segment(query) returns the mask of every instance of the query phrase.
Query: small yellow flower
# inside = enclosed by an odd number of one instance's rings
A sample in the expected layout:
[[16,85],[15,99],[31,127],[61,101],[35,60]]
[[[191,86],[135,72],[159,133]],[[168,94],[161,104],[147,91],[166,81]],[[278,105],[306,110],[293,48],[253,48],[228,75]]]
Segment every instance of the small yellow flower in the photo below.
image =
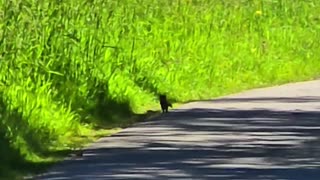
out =
[[258,10],[254,13],[259,16],[262,15],[262,11],[260,10]]

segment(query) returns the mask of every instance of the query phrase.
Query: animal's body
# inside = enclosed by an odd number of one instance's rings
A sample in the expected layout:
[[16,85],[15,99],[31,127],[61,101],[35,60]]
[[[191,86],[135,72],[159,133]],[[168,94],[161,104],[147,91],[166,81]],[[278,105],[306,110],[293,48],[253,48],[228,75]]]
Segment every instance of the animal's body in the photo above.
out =
[[76,158],[82,157],[84,152],[82,152],[84,151],[80,149],[77,149],[73,150],[73,151],[69,156],[69,157]]
[[162,109],[162,113],[167,113],[168,111],[168,107],[171,107],[172,109],[172,104],[169,102],[168,101],[166,95],[161,95],[159,96],[161,108]]

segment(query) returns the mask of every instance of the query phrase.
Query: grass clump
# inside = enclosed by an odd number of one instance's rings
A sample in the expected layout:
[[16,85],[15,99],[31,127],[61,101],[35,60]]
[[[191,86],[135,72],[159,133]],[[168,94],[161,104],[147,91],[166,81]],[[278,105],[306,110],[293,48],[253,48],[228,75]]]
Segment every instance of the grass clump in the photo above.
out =
[[178,102],[213,97],[250,88],[314,78],[319,75],[320,65],[320,18],[319,14],[320,4],[317,0],[261,0],[257,1],[247,0],[174,0],[170,1],[160,0],[109,0],[75,1],[5,0],[0,2],[0,138],[4,148],[0,154],[1,160],[0,171],[7,172],[3,169],[14,169],[14,165],[10,165],[13,159],[18,157],[23,161],[42,161],[48,156],[44,153],[55,147],[70,146],[72,137],[94,134],[93,127],[102,122],[109,125],[130,117],[135,113],[142,112],[157,105],[155,100],[157,93],[163,93]]

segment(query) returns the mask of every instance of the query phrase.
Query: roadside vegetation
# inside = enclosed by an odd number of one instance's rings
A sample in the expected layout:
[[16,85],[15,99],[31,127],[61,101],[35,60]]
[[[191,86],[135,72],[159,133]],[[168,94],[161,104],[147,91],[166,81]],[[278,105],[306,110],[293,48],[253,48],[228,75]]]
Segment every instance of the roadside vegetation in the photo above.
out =
[[102,135],[110,134],[129,122],[134,122],[133,118],[151,109],[159,109],[157,95],[162,92],[175,102],[185,102],[190,100],[210,98],[247,89],[315,78],[320,74],[320,1],[316,0],[148,0],[88,0],[82,1],[70,0],[66,1],[24,0],[2,0],[0,4],[0,162],[0,177],[11,177],[36,170],[59,159],[56,155],[65,156],[69,150],[87,143]]

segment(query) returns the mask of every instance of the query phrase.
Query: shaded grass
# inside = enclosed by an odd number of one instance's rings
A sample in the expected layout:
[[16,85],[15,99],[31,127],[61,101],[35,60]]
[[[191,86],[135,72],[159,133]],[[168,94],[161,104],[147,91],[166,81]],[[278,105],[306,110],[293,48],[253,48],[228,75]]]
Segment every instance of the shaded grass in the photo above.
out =
[[[42,161],[46,159],[42,154],[53,149],[86,144],[88,138],[95,137],[97,128],[125,127],[140,118],[137,114],[143,114],[149,109],[159,108],[156,102],[158,93],[165,94],[175,102],[185,102],[189,100],[210,98],[232,93],[247,89],[310,79],[318,76],[320,71],[320,31],[319,20],[320,3],[315,0],[292,1],[278,0],[273,1],[229,0],[224,1],[214,0],[175,0],[171,1],[141,0],[99,0],[78,2],[74,0],[57,2],[49,1],[27,0],[19,1],[0,1],[0,24],[0,120],[0,130],[3,134],[1,138],[8,141],[4,155],[0,155],[1,159],[15,150],[20,154],[12,153],[12,157],[18,157],[27,161]],[[10,165],[2,168],[12,169]]]
[[28,160],[19,153],[15,148],[11,148],[11,146],[8,141],[1,136],[0,142],[2,143],[0,151],[1,155],[6,158],[4,160],[2,157],[0,164],[0,177],[6,179],[17,179],[17,180],[30,177],[31,179],[33,175],[42,173],[54,165],[62,161],[67,157],[73,156],[76,152],[84,148],[94,142],[99,138],[113,135],[125,128],[130,126],[137,122],[146,121],[153,117],[158,115],[160,111],[154,111],[150,110],[145,113],[141,114],[132,114],[129,118],[125,118],[119,119],[115,118],[107,123],[105,121],[97,120],[95,124],[89,128],[81,135],[69,137],[61,140],[65,143],[58,146],[53,146],[44,151],[39,152],[37,159]]

